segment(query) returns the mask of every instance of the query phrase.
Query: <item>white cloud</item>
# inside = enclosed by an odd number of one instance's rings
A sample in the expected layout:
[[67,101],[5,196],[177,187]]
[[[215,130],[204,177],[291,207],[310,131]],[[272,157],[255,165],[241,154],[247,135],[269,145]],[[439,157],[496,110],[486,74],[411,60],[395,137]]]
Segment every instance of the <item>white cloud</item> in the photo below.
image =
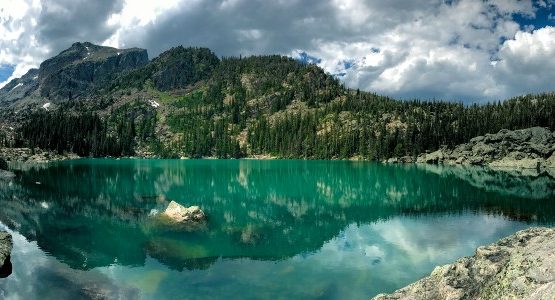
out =
[[38,64],[37,57],[41,57],[46,53],[37,41],[34,33],[36,24],[36,16],[40,14],[41,8],[39,0],[4,0],[0,2],[0,65],[4,64],[15,65],[14,71],[11,77],[5,82],[0,82],[0,87],[4,86],[10,80],[21,76],[25,74],[29,68],[36,67]]
[[514,39],[505,41],[499,51],[499,62],[496,64],[494,73],[496,80],[508,94],[519,94],[524,92],[539,92],[554,89],[553,78],[555,78],[555,37],[555,27],[546,27],[530,32],[517,32]]
[[[331,73],[341,73],[340,62],[350,58],[355,58],[355,66],[348,70],[343,70],[347,73],[344,79],[349,86],[405,98],[434,98],[469,101],[484,101],[502,99],[519,94],[542,90],[529,85],[518,84],[508,90],[503,82],[517,75],[519,69],[514,69],[514,74],[505,73],[504,76],[498,76],[499,71],[493,65],[499,55],[505,55],[498,52],[501,39],[511,39],[523,33],[517,23],[512,20],[511,13],[521,13],[531,17],[535,13],[531,2],[493,1],[489,2],[465,0],[450,5],[446,4],[430,7],[424,11],[413,11],[413,15],[389,29],[375,35],[368,35],[363,42],[353,43],[329,43],[325,41],[316,47],[309,53],[323,58],[322,66]],[[379,53],[372,53],[373,46],[380,49]],[[521,57],[536,53],[517,53]],[[553,88],[543,84],[545,90]],[[510,59],[520,60],[516,56]],[[543,68],[535,71],[541,73]],[[532,43],[540,42],[535,39]]]
[[[304,52],[322,59],[320,65],[332,74],[346,74],[342,78],[348,86],[404,98],[433,98],[470,101],[496,100],[525,93],[554,89],[546,79],[536,74],[551,74],[552,46],[546,38],[552,37],[552,29],[523,28],[512,19],[515,13],[532,19],[539,7],[552,7],[553,0],[540,2],[508,0],[466,0],[452,1],[434,0],[392,1],[334,0],[283,0],[270,2],[255,0],[177,0],[155,1],[141,0],[95,1],[93,5],[86,1],[55,0],[46,2],[38,0],[4,0],[0,5],[2,12],[0,32],[0,64],[16,64],[15,77],[76,41],[86,40],[116,47],[143,47],[148,49],[150,58],[175,45],[211,47],[219,55],[277,54],[293,55]],[[525,47],[533,47],[535,51],[524,51]]]

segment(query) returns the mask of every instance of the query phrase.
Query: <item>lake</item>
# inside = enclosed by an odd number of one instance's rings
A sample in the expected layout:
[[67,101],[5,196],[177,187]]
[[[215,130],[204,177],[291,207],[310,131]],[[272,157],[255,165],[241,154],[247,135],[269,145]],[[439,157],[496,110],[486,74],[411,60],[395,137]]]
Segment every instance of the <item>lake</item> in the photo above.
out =
[[[12,182],[0,182],[0,229],[8,230],[15,237],[12,255],[13,273],[0,281],[0,299],[84,299],[105,296],[116,299],[367,299],[379,293],[394,291],[430,273],[435,266],[452,262],[461,256],[472,255],[475,248],[531,226],[553,226],[555,222],[555,181],[547,176],[529,177],[477,168],[406,165],[389,165],[367,162],[332,161],[187,160],[84,159],[32,166],[20,166]],[[209,217],[206,225],[195,228],[174,227],[156,221],[156,213],[164,210],[171,199],[186,206],[199,205]]]

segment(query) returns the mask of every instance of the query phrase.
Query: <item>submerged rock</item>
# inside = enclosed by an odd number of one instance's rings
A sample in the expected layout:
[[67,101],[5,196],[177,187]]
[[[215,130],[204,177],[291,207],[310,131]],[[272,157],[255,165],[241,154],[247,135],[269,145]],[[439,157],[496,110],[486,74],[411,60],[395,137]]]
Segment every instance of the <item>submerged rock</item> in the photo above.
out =
[[186,207],[181,205],[174,201],[171,201],[167,208],[162,214],[167,217],[176,222],[181,223],[198,222],[205,221],[206,217],[203,211],[197,206]]
[[488,246],[479,247],[474,256],[462,258],[453,264],[438,267],[428,276],[412,284],[389,295],[382,294],[375,297],[375,300],[410,299],[453,299],[552,299],[555,294],[555,243],[555,229],[541,228],[532,228],[517,233]]
[[11,273],[11,267],[10,256],[13,245],[12,236],[8,233],[4,231],[0,231],[0,278],[8,277]]

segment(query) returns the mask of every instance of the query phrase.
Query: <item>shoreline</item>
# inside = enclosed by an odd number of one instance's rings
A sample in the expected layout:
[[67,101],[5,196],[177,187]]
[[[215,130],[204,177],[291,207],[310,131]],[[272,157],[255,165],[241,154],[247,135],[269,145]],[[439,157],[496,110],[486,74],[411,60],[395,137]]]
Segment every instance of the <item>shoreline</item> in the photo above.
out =
[[548,295],[555,295],[555,258],[552,250],[555,246],[555,228],[533,227],[515,233],[492,244],[478,247],[473,256],[462,257],[454,263],[436,267],[429,275],[413,283],[390,294],[379,294],[371,299],[375,300],[386,300],[409,299],[419,300],[430,299],[550,299]]

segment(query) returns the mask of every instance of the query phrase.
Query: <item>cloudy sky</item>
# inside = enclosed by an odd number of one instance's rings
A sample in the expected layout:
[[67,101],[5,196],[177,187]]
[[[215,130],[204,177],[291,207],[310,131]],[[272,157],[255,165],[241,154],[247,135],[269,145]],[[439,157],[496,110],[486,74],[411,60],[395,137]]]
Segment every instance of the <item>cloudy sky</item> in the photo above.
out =
[[223,0],[0,0],[0,83],[19,76],[45,59],[58,53],[76,41],[86,41],[118,47],[140,47],[148,49],[151,58],[172,46],[207,46],[220,56],[260,54],[283,54],[317,63],[330,73],[342,79],[348,86],[401,98],[444,99],[469,102],[485,102],[528,93],[555,90],[555,0],[458,0]]

